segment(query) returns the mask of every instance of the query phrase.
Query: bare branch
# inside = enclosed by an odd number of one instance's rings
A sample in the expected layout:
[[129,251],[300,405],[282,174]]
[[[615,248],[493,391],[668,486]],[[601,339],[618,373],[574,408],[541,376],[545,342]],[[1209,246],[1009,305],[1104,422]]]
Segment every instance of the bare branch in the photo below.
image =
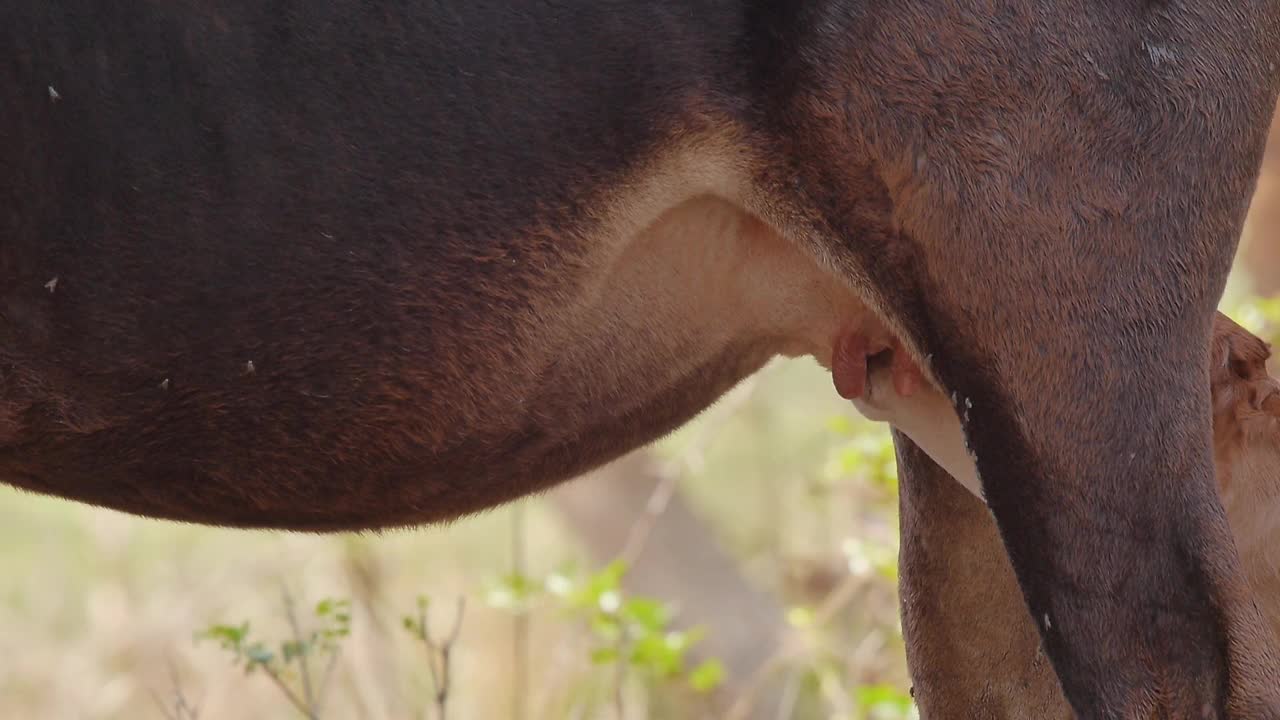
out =
[[449,694],[451,683],[451,652],[460,634],[465,610],[465,597],[461,596],[458,599],[452,627],[442,641],[438,642],[431,634],[425,607],[420,606],[416,630],[428,653],[428,667],[435,692],[435,701],[438,720],[446,720]]
[[199,708],[188,701],[186,697],[175,665],[170,657],[166,657],[166,666],[168,671],[173,697],[171,706],[163,700],[158,692],[151,690],[150,694],[166,720],[199,720]]
[[[671,465],[696,471],[702,467],[706,450],[740,409],[748,403],[758,386],[758,380],[750,379],[740,386],[739,392],[730,396],[715,409],[714,422],[709,420],[700,426],[698,433],[686,449]],[[675,466],[661,469],[661,481],[654,489],[645,507],[645,514],[634,523],[619,557],[629,568],[643,550],[658,520],[666,509],[677,486],[677,480],[681,474]]]
[[[313,689],[309,667],[308,658],[310,647],[302,633],[296,610],[296,606],[293,598],[286,585],[282,583],[281,588],[282,597],[286,614],[297,649],[295,656],[299,665],[303,692],[303,702],[298,708],[311,720],[319,720],[319,712]],[[288,691],[284,682],[271,670],[267,669],[269,675],[276,681],[277,685],[292,695],[292,691]]]
[[316,716],[322,716],[324,703],[327,696],[327,692],[332,674],[342,650],[338,648],[331,653],[324,669],[318,688],[316,702]]
[[[748,715],[754,706],[757,694],[766,680],[787,662],[802,653],[804,649],[804,636],[793,634],[778,649],[771,658],[758,669],[745,690],[736,700],[727,716],[728,720],[744,720]],[[810,626],[816,628],[824,626],[849,604],[866,581],[854,575],[849,575],[834,589],[825,598],[814,614]]]
[[318,720],[317,716],[313,713],[312,709],[284,680],[277,671],[265,666],[261,666],[264,672],[277,688],[288,700],[295,708],[310,720]]
[[614,701],[617,720],[625,720],[626,716],[624,697],[624,691],[626,682],[628,633],[624,624],[621,631],[618,644],[618,658],[615,664],[615,678]]
[[[512,703],[512,720],[524,720],[528,701],[529,619],[526,612],[516,612],[513,616],[512,651],[513,672]],[[511,520],[510,548],[513,575],[523,578],[526,574],[526,566],[524,550],[525,530],[525,515],[527,503],[518,502],[512,505]]]

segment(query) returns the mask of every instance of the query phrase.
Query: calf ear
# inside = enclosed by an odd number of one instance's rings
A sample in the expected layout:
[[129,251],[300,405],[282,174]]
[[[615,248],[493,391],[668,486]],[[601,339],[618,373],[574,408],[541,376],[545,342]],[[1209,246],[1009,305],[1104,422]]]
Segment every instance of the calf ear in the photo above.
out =
[[1270,345],[1219,312],[1214,320],[1213,337],[1211,378],[1215,386],[1224,382],[1238,382],[1242,380],[1257,380],[1267,378],[1266,362],[1271,353]]
[[1280,417],[1280,386],[1274,380],[1268,379],[1268,381],[1260,386],[1255,401],[1259,410],[1274,417]]

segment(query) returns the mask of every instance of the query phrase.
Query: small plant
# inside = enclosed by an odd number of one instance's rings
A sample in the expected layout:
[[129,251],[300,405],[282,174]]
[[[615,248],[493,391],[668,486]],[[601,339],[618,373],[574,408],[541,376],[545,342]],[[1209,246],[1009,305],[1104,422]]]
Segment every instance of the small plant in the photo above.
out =
[[840,440],[831,447],[821,473],[827,482],[836,482],[852,477],[863,479],[895,500],[898,489],[898,477],[895,450],[891,434],[886,424],[855,420],[845,415],[828,418],[827,427]]
[[[313,611],[316,628],[303,632],[292,597],[286,590],[283,594],[285,610],[292,634],[290,638],[273,645],[251,636],[248,620],[236,625],[214,624],[196,635],[196,641],[213,640],[233,655],[233,662],[243,667],[246,674],[260,672],[269,678],[294,708],[310,720],[318,720],[322,717],[324,693],[341,650],[341,641],[350,634],[350,601],[326,598],[317,603]],[[324,668],[318,677],[313,676],[312,660],[323,660]]]
[[465,607],[464,598],[459,597],[452,627],[447,635],[441,640],[434,638],[429,628],[428,620],[429,598],[420,595],[417,599],[417,610],[416,615],[405,616],[402,621],[403,627],[424,646],[428,654],[428,667],[433,686],[433,691],[437,720],[446,720],[451,678],[451,653],[460,633]]
[[626,595],[621,586],[626,570],[625,562],[614,561],[597,572],[576,578],[568,572],[555,572],[540,581],[518,574],[509,574],[488,593],[489,605],[514,612],[525,612],[539,599],[550,600],[580,622],[593,641],[588,660],[591,664],[612,674],[618,716],[622,716],[622,691],[629,673],[636,673],[646,680],[664,682],[679,681],[698,693],[711,693],[725,681],[725,668],[719,660],[709,659],[692,668],[687,668],[687,655],[705,633],[701,629],[679,630],[672,628],[672,614],[665,604],[653,598]]
[[867,720],[918,720],[919,716],[918,711],[910,694],[892,685],[880,684],[860,686],[854,694],[859,709]]

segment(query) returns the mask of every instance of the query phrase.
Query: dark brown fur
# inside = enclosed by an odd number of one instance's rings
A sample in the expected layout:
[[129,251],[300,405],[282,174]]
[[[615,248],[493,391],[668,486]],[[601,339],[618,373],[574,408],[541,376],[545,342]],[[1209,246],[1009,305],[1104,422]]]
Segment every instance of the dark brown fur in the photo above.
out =
[[351,529],[444,520],[544,488],[674,429],[776,353],[830,354],[830,329],[865,302],[966,408],[966,430],[1027,603],[1072,632],[1046,632],[1047,651],[1076,709],[1088,717],[1202,717],[1266,696],[1272,718],[1280,709],[1271,689],[1234,684],[1228,668],[1251,648],[1233,631],[1239,570],[1213,490],[1204,348],[1255,176],[1275,94],[1276,2],[854,2],[508,2],[7,0],[0,10],[0,474],[14,485],[152,516],[240,526]]

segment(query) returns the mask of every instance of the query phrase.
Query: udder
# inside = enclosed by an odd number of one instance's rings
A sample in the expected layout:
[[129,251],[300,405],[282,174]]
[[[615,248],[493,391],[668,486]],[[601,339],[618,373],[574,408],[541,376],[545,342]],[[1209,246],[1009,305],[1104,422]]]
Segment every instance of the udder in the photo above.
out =
[[836,390],[843,397],[852,401],[861,414],[874,421],[886,422],[909,437],[936,462],[972,493],[980,497],[982,493],[974,459],[966,446],[958,411],[963,413],[969,400],[960,400],[958,409],[930,379],[897,338],[868,310],[834,336],[829,367]]

